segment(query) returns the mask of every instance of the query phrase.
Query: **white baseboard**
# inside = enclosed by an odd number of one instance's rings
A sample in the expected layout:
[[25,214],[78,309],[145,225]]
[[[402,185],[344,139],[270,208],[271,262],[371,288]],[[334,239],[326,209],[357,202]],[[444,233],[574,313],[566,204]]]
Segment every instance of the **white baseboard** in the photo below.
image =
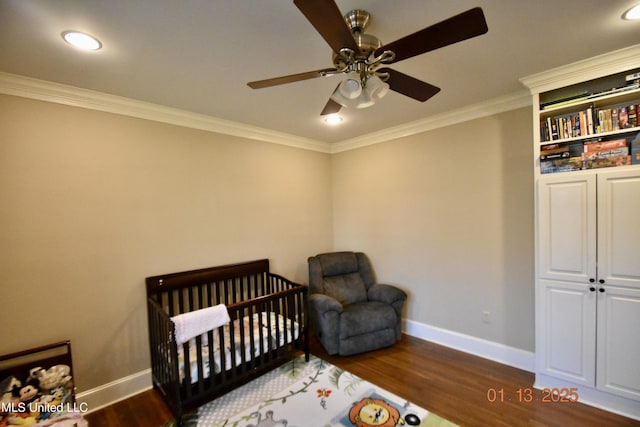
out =
[[494,342],[448,330],[409,320],[404,320],[404,332],[408,335],[455,349],[530,372],[534,372],[535,368],[535,353],[526,351]]
[[534,387],[538,389],[558,389],[576,387],[579,402],[594,407],[640,421],[640,405],[638,401],[619,396],[609,393],[600,391],[591,387],[572,383],[542,374],[537,374]]
[[[432,326],[409,320],[404,321],[404,332],[414,337],[429,341],[511,366],[532,372],[534,371],[534,354],[508,346]],[[79,403],[83,403],[90,413],[152,388],[151,370],[147,369],[128,376],[77,394],[76,398]]]
[[95,411],[152,388],[151,369],[147,369],[111,382],[77,394],[76,399],[80,405],[82,402],[89,412]]

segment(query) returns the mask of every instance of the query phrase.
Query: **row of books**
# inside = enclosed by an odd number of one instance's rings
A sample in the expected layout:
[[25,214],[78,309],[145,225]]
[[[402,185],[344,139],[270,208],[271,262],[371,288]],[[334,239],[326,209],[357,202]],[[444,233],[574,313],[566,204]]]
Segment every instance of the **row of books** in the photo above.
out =
[[[550,144],[543,146],[540,152],[540,167],[541,173],[551,173],[608,167],[629,165],[637,162],[633,160],[637,157],[640,161],[639,151],[636,147],[635,141],[631,143],[631,150],[627,138],[607,141],[580,142],[569,144]],[[640,144],[637,144],[639,149]]]
[[551,117],[541,120],[540,125],[540,136],[542,142],[588,136],[606,132],[637,127],[640,123],[637,112],[640,108],[640,104],[632,104],[605,108],[595,108],[592,104],[585,110],[569,114]]

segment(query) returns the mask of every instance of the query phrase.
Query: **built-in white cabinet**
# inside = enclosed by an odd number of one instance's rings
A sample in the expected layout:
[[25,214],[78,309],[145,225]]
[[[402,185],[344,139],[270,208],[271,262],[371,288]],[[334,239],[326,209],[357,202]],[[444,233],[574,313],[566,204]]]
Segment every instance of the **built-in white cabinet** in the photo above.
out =
[[[521,79],[531,91],[533,102],[533,156],[535,191],[535,267],[536,388],[577,390],[578,401],[614,411],[640,420],[640,123],[638,114],[640,107],[640,44],[624,49]],[[634,120],[627,121],[629,111],[635,111]]]
[[547,175],[538,179],[538,295],[537,308],[538,316],[537,367],[541,373],[630,398],[640,399],[640,220],[640,168],[615,168],[597,173],[585,172]]

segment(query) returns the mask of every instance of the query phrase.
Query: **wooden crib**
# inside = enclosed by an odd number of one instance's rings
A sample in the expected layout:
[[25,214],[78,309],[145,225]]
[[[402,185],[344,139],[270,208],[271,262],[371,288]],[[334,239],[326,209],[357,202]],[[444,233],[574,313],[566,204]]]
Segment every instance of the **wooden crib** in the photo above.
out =
[[[264,259],[254,261],[150,277],[146,279],[150,349],[153,385],[160,393],[179,421],[184,413],[255,378],[292,358],[302,351],[309,357],[307,303],[307,287],[290,281],[269,271],[269,261]],[[181,345],[177,344],[174,324],[170,317],[218,305],[226,305],[230,320],[228,324],[210,330]]]

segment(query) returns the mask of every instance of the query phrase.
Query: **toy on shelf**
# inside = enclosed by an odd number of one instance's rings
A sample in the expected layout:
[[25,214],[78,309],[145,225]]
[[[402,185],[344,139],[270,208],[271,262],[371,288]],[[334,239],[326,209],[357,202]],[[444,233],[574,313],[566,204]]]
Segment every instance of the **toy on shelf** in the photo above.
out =
[[87,423],[81,415],[88,410],[83,404],[78,404],[75,399],[75,388],[73,378],[70,341],[65,341],[11,354],[0,356],[0,427],[21,426],[87,427]]

